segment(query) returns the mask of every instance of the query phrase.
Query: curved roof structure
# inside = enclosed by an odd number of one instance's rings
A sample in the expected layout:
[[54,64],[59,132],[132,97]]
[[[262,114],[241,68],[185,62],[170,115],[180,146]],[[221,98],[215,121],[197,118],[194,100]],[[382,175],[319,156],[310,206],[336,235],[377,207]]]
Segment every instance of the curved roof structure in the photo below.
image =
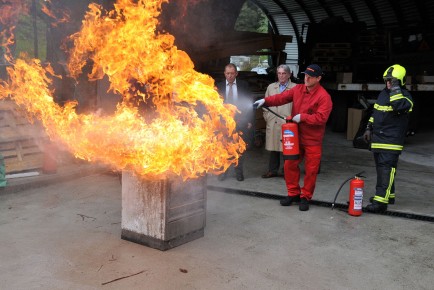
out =
[[426,29],[433,26],[434,22],[434,1],[422,0],[337,0],[250,0],[262,9],[269,19],[273,33],[283,35],[294,35],[294,41],[286,46],[285,52],[288,54],[287,59],[287,63],[297,63],[300,44],[306,40],[306,35],[307,29],[310,24],[317,24],[327,19],[340,18],[349,23],[364,23],[367,29],[404,29],[415,28]]

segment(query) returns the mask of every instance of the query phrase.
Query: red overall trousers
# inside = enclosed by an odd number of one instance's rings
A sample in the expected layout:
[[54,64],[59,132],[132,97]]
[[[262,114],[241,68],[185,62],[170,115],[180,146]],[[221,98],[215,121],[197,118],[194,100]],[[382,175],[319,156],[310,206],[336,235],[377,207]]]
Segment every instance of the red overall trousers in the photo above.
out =
[[[284,167],[284,172],[286,185],[288,193],[288,196],[295,196],[300,195],[301,198],[306,198],[307,200],[311,200],[314,192],[316,181],[317,176],[320,164],[322,152],[322,146],[320,145],[308,146],[304,145],[300,145],[300,155],[299,159],[295,160],[285,160]],[[304,183],[301,189],[299,183],[300,177],[300,169],[299,165],[303,159],[304,157],[305,174],[304,179]]]

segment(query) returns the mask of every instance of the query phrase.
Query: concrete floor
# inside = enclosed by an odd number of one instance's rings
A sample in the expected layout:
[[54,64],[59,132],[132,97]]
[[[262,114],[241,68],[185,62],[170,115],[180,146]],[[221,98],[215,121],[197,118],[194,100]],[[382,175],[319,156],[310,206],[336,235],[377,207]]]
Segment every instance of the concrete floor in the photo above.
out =
[[[8,187],[0,191],[0,289],[351,289],[434,289],[434,223],[390,216],[365,213],[359,217],[349,216],[344,210],[312,205],[308,212],[300,212],[296,206],[280,207],[277,200],[223,192],[227,188],[241,192],[259,192],[285,196],[283,178],[263,179],[259,177],[266,170],[267,152],[257,149],[248,152],[244,183],[231,178],[220,183],[214,175],[208,178],[207,224],[204,237],[164,252],[121,240],[121,187],[118,177],[102,167],[76,163],[59,169],[59,174],[11,180]],[[403,155],[400,161],[397,178],[397,204],[388,207],[391,212],[413,213],[434,217],[434,163],[430,163],[433,151],[433,134],[413,136],[406,147],[410,154]],[[341,134],[327,132],[324,148],[324,156],[314,199],[318,201],[332,201],[339,186],[347,178],[362,170],[367,172],[365,202],[375,185],[375,171],[371,152],[354,148]],[[346,204],[348,188],[344,187],[338,199],[339,203]],[[137,275],[114,281],[133,274]]]

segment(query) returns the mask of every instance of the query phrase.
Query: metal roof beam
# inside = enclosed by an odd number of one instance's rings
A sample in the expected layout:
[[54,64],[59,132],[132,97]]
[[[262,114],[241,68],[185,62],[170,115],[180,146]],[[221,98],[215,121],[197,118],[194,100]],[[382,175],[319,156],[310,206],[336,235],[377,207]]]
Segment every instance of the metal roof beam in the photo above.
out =
[[358,17],[350,3],[351,3],[351,1],[345,0],[343,0],[342,3],[348,12],[351,18],[353,23],[357,22],[359,21]]
[[406,25],[404,21],[403,20],[405,19],[402,11],[398,4],[397,6],[396,1],[388,0],[389,5],[394,12],[394,13],[396,16],[396,25],[400,27],[406,27]]
[[369,9],[373,17],[376,24],[376,27],[381,28],[383,28],[384,25],[382,19],[376,9],[376,8],[371,0],[365,0],[365,2]]
[[292,0],[295,2],[300,6],[308,18],[309,20],[309,22],[314,23],[314,19],[315,19],[311,12],[310,12],[308,8],[304,3],[304,1],[300,0]]
[[332,17],[334,17],[334,13],[333,12],[327,4],[326,1],[322,0],[318,0],[319,5],[324,9],[327,14],[329,18]]
[[428,25],[432,24],[430,20],[429,10],[427,6],[427,1],[423,0],[415,0],[414,2],[418,11],[418,12],[421,17],[423,26],[424,25]]

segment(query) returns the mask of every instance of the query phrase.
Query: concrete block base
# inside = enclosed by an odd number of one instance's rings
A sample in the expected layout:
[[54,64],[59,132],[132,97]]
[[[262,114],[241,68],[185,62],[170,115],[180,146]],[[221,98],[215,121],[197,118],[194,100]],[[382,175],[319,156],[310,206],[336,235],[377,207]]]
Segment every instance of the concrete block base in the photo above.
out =
[[199,230],[170,240],[166,241],[159,239],[153,238],[149,236],[142,234],[123,229],[122,228],[121,238],[125,240],[146,246],[163,251],[165,251],[178,246],[189,242],[204,236],[204,229]]
[[122,175],[122,231],[121,238],[130,241],[161,250],[167,250],[201,237],[204,236],[204,229],[206,221],[206,177],[184,181],[180,178],[159,180],[145,180],[128,171],[124,171]]

